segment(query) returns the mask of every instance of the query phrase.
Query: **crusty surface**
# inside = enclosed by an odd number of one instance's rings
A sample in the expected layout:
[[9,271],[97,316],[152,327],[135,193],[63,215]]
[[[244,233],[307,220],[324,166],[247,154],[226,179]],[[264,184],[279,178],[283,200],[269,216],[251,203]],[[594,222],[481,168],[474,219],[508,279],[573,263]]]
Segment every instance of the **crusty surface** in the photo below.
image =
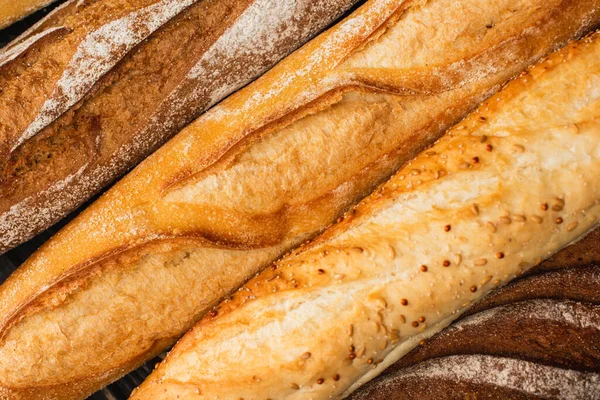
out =
[[49,397],[47,387],[53,387],[65,397],[73,382],[95,388],[170,345],[218,301],[292,247],[318,233],[394,171],[510,77],[554,47],[598,22],[600,2],[531,0],[488,2],[479,1],[375,1],[368,2],[350,17],[291,56],[258,81],[223,102],[154,154],[51,240],[0,288],[0,383],[7,397]]
[[[501,399],[514,398],[532,399],[560,397],[571,399],[594,398],[600,390],[600,228],[579,242],[564,249],[537,267],[534,275],[528,275],[494,291],[468,309],[457,322],[418,346],[386,370],[383,374],[354,392],[349,398],[355,400],[446,399],[450,392],[454,398]],[[486,355],[486,362],[482,363],[481,355]]]
[[0,29],[1,29],[17,21],[55,1],[56,0],[0,0]]
[[232,299],[219,305],[187,334],[132,397],[136,399],[173,399],[258,398],[315,399],[344,398],[416,346],[421,340],[441,330],[470,305],[495,287],[502,285],[587,233],[600,222],[600,78],[600,34],[595,34],[555,53],[511,83],[454,128],[433,147],[419,155],[347,215],[346,219],[247,283]]
[[[60,219],[144,158],[209,107],[258,76],[327,26],[354,4],[357,0],[304,0],[300,1],[242,0],[167,1],[162,13],[150,7],[151,12],[137,16],[143,21],[169,20],[164,26],[127,53],[118,38],[130,34],[140,39],[144,29],[126,30],[129,19],[112,20],[86,37],[70,60],[68,68],[53,62],[53,45],[62,57],[74,32],[63,38],[61,15],[70,12],[70,19],[96,20],[91,12],[105,9],[106,0],[83,8],[68,4],[36,28],[9,47],[6,54],[21,46],[22,54],[0,69],[0,85],[7,84],[0,97],[0,139],[5,139],[9,156],[0,158],[0,253],[28,239]],[[93,43],[102,31],[109,50],[99,54],[90,73],[83,71],[87,57],[80,57]],[[49,73],[63,74],[55,87]],[[181,8],[187,3],[193,4],[175,17],[173,10]],[[42,100],[46,111],[40,111],[31,104]],[[44,85],[48,85],[49,93],[36,93]],[[28,36],[38,39],[25,46]],[[87,89],[87,94],[77,103],[72,105]],[[37,68],[43,76],[33,75]],[[10,98],[18,98],[16,107]]]

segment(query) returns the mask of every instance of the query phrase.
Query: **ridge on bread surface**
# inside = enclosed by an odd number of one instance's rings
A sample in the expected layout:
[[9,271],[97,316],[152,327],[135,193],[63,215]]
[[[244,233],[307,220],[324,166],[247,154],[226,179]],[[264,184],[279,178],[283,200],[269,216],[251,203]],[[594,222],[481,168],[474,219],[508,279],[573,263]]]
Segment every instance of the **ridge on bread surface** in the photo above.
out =
[[[177,345],[132,398],[229,398],[234,395],[248,399],[265,398],[311,399],[344,398],[413,348],[424,338],[433,335],[459,316],[468,306],[494,288],[503,285],[582,236],[600,223],[600,97],[600,32],[557,51],[486,102],[427,151],[420,154],[359,205],[341,222],[248,282],[243,288],[208,314]],[[579,391],[598,383],[599,376],[573,373],[573,380],[590,379]],[[579,322],[585,327],[598,327],[597,316]]]
[[[0,254],[28,239],[59,220],[86,200],[129,170],[209,107],[255,78],[327,26],[354,4],[357,0],[206,0],[194,3],[175,16],[172,7],[183,7],[185,2],[160,2],[123,17],[117,14],[103,15],[120,2],[113,0],[103,0],[95,2],[68,2],[8,46],[0,56],[0,85],[5,88],[0,97],[0,147],[11,153],[0,160]],[[119,44],[131,44],[144,33],[145,24],[151,25],[167,19],[166,23],[132,49]],[[34,125],[32,116],[39,101],[50,107],[47,113],[38,113]],[[55,82],[46,76],[53,72],[62,76]],[[48,86],[48,93],[41,91],[37,79]],[[40,127],[30,131],[25,125]],[[149,0],[133,0],[132,4],[138,2],[145,3]],[[140,19],[145,23],[138,26],[135,22]],[[14,106],[11,97],[20,100]],[[100,11],[101,18],[94,17]]]
[[[123,371],[166,348],[218,301],[293,246],[318,233],[394,171],[518,71],[570,37],[576,36],[599,19],[599,2],[547,1],[538,8],[531,8],[532,1],[502,1],[491,7],[479,7],[480,1],[459,2],[440,0],[432,2],[371,1],[343,22],[291,56],[258,81],[222,103],[149,158],[44,246],[0,288],[0,337],[0,372],[0,385],[6,391],[32,393],[51,384],[59,387],[106,373],[106,368]],[[224,191],[223,202],[202,191],[228,175],[239,180],[232,188],[244,188],[243,192]],[[409,55],[423,51],[440,63],[432,67]],[[468,15],[474,22],[467,32],[455,16]],[[421,37],[434,27],[440,28],[423,49]],[[470,41],[473,46],[449,53],[449,47]],[[306,151],[322,162],[298,161]],[[274,172],[270,179],[253,178],[255,172]],[[327,146],[329,135],[339,143],[335,153]],[[271,195],[280,184],[288,189],[277,197]],[[355,136],[337,136],[334,125]],[[340,173],[335,180],[321,172],[326,170]],[[311,189],[298,191],[297,182],[303,182]],[[28,377],[19,373],[27,369],[36,372]],[[439,80],[424,80],[431,71]],[[280,153],[282,142],[290,146]],[[390,83],[382,79],[390,73]],[[367,149],[354,147],[361,142]]]

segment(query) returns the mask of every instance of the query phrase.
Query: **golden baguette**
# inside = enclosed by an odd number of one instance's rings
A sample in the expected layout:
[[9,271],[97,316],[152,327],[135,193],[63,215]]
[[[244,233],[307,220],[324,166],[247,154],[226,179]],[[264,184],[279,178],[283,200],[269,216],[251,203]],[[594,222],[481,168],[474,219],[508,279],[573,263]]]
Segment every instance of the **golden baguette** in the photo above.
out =
[[600,33],[572,44],[531,69],[454,128],[433,147],[416,157],[349,214],[345,220],[246,284],[233,298],[217,307],[177,344],[165,360],[139,389],[132,399],[320,399],[343,398],[408,352],[422,340],[446,326],[470,305],[495,287],[504,284],[587,233],[600,221]]
[[0,0],[0,29],[1,29],[17,21],[42,8],[52,3],[57,0]]
[[427,1],[371,0],[342,22],[293,54],[261,79],[219,105],[154,154],[47,243],[0,287],[0,398],[80,398],[169,347],[214,305],[288,250],[319,233],[351,205],[360,200],[407,161],[528,64],[600,21],[600,0],[503,0]]

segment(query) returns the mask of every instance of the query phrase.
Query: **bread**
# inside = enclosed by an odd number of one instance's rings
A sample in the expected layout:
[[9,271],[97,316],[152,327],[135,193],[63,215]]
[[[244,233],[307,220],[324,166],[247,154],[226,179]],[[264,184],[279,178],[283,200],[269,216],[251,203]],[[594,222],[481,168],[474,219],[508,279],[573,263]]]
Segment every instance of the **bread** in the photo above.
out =
[[9,25],[46,6],[54,2],[56,0],[0,0],[0,29],[4,28]]
[[[0,55],[7,62],[0,69],[0,143],[0,253],[25,241],[62,218],[137,163],[209,107],[259,75],[345,12],[357,0],[307,0],[297,1],[249,0],[161,1],[139,0],[131,1],[101,0],[93,2],[70,2],[17,40]],[[91,57],[99,43],[108,44]],[[163,27],[144,40],[164,23]]]
[[423,340],[449,325],[468,305],[584,235],[600,223],[600,104],[596,91],[600,80],[600,33],[570,45],[537,65],[486,102],[427,151],[419,155],[350,212],[344,220],[253,279],[228,300],[217,307],[179,341],[167,357],[131,399],[219,399],[228,398],[327,399],[345,397],[395,362]]
[[[393,400],[407,399],[474,398],[532,399],[543,398],[559,398],[577,399],[594,398],[600,389],[600,269],[600,228],[583,241],[564,250],[542,264],[535,275],[522,278],[492,293],[468,309],[456,323],[414,349],[379,376],[352,394],[348,399]],[[594,255],[592,264],[587,265],[572,253],[579,250]],[[498,366],[505,368],[500,375]]]
[[368,2],[345,20],[295,53],[257,81],[222,102],[152,155],[46,244],[0,287],[0,385],[6,396],[74,398],[122,374],[169,347],[214,305],[288,250],[321,231],[451,125],[529,63],[600,20],[600,1],[496,1],[493,6],[482,0],[456,2],[448,0],[398,2],[377,0]]

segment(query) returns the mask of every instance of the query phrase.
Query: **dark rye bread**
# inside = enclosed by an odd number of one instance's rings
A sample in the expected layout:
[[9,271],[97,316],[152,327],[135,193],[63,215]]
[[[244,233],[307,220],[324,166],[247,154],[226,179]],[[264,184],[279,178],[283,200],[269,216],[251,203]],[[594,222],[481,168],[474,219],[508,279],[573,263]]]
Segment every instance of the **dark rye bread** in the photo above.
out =
[[[303,0],[299,1],[249,0],[224,0],[182,1],[170,4],[181,8],[184,3],[193,5],[169,20],[163,27],[131,50],[117,39],[107,43],[112,49],[90,67],[91,72],[81,70],[82,61],[68,58],[63,54],[78,44],[82,49],[94,34],[82,38],[76,35],[81,25],[87,34],[98,27],[108,32],[106,19],[115,12],[100,13],[114,4],[139,5],[151,2],[96,0],[82,3],[71,1],[60,7],[42,22],[12,44],[0,57],[0,167],[0,254],[28,239],[54,223],[141,160],[210,106],[256,77],[328,25],[354,4],[357,0]],[[33,41],[18,52],[19,43],[26,43],[29,38]],[[144,18],[153,20],[159,18],[146,11]],[[12,52],[19,55],[11,61],[8,55]],[[2,66],[2,57],[8,61]]]
[[377,379],[367,384],[349,397],[354,400],[403,399],[534,399],[540,398],[583,399],[597,399],[600,395],[600,229],[597,229],[581,241],[566,248],[539,266],[534,275],[527,276],[493,292],[467,310],[461,319],[402,358]]

